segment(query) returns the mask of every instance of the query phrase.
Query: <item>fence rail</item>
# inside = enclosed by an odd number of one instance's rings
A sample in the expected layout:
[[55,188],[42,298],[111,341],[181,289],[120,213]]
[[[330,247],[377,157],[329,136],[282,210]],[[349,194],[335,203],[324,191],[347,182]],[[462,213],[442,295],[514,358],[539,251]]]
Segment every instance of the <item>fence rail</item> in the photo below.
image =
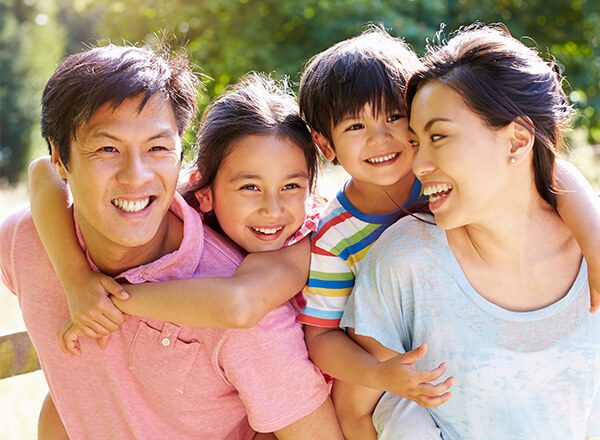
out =
[[40,367],[37,355],[32,343],[26,331],[0,336],[0,380],[6,378],[38,370]]

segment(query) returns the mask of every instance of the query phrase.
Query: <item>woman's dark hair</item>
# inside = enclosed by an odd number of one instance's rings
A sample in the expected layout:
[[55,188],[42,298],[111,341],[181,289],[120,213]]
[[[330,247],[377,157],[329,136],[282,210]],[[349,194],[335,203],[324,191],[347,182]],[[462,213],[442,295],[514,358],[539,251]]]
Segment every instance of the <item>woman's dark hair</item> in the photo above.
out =
[[184,133],[197,112],[196,95],[200,83],[192,69],[187,56],[184,52],[171,54],[166,46],[159,46],[155,50],[131,46],[109,45],[95,48],[67,57],[56,70],[46,85],[42,99],[41,124],[42,135],[47,141],[50,150],[50,140],[54,144],[64,165],[69,166],[71,139],[75,138],[77,128],[86,123],[102,105],[109,104],[115,109],[125,100],[143,96],[138,109],[140,112],[154,94],[162,93],[169,99],[175,115],[179,136]]
[[[306,124],[299,114],[297,104],[286,80],[276,81],[265,75],[253,72],[244,77],[215,100],[207,107],[201,120],[197,140],[198,153],[194,166],[201,176],[199,181],[183,190],[185,200],[192,206],[198,209],[199,205],[194,194],[197,190],[212,187],[219,170],[236,140],[249,135],[267,135],[280,137],[292,141],[303,153],[307,163],[309,182],[309,189],[313,192],[320,165],[319,154]],[[207,220],[215,225],[210,216]],[[267,161],[264,166],[269,166]]]
[[427,55],[422,59],[423,65],[410,79],[407,88],[407,104],[409,108],[419,88],[428,81],[436,80],[451,88],[461,96],[468,107],[481,118],[491,128],[501,128],[514,121],[534,133],[533,165],[536,188],[543,199],[556,209],[556,186],[554,168],[557,148],[562,145],[564,131],[569,125],[572,111],[561,85],[562,80],[559,69],[555,62],[545,63],[535,50],[526,46],[511,36],[506,28],[500,24],[486,25],[477,23],[456,31],[447,42],[429,47]]

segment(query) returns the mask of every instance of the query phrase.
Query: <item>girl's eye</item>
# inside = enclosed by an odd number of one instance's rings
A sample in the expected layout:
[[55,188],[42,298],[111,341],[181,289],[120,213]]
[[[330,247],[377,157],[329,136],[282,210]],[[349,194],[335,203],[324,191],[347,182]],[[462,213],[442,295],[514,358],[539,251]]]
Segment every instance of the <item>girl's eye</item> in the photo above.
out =
[[394,122],[403,118],[405,117],[401,114],[393,114],[387,118],[387,122]]
[[247,185],[243,185],[240,189],[242,190],[257,191],[259,190],[257,185],[251,184],[245,184]]
[[301,188],[299,184],[295,183],[290,183],[285,185],[284,185],[283,189],[286,190],[290,190],[294,189]]

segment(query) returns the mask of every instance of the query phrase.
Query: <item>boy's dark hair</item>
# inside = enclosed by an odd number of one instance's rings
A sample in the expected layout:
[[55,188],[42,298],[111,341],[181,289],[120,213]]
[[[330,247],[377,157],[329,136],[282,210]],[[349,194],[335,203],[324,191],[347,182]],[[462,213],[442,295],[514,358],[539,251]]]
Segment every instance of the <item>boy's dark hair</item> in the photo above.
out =
[[[240,138],[251,135],[269,135],[285,138],[291,141],[303,152],[308,167],[310,191],[314,190],[320,164],[319,154],[304,120],[300,117],[297,104],[286,80],[277,82],[265,75],[251,72],[216,99],[207,107],[201,120],[197,138],[198,153],[194,166],[201,176],[199,181],[192,186],[184,189],[184,197],[191,206],[198,208],[198,203],[193,194],[198,190],[211,187],[223,162],[231,151],[232,144]],[[265,162],[265,168],[270,165]],[[207,221],[211,222],[210,215]]]
[[539,57],[538,53],[511,36],[503,25],[485,25],[477,23],[457,31],[448,42],[437,46],[430,46],[428,55],[423,58],[423,67],[410,78],[407,90],[407,100],[409,107],[420,87],[428,81],[439,81],[452,89],[461,96],[467,106],[491,128],[501,128],[513,122],[519,123],[535,135],[533,150],[533,166],[536,188],[543,199],[556,209],[556,191],[554,168],[557,147],[561,146],[563,131],[569,124],[573,111],[561,86],[562,77],[555,62],[546,63]]
[[127,99],[143,96],[137,111],[141,111],[150,98],[157,93],[164,93],[170,100],[176,119],[179,135],[183,134],[197,112],[196,94],[199,81],[193,72],[186,55],[180,54],[170,57],[164,49],[153,50],[130,46],[109,45],[95,48],[67,57],[56,70],[45,87],[42,99],[41,124],[42,135],[47,141],[50,149],[50,140],[57,149],[61,160],[67,168],[69,163],[71,139],[75,138],[77,128],[86,123],[101,106],[109,104],[115,109]]
[[311,129],[326,137],[333,149],[332,129],[345,118],[357,116],[368,102],[376,115],[383,111],[389,113],[399,111],[406,113],[404,101],[405,87],[409,77],[419,64],[418,58],[408,45],[401,40],[393,37],[380,25],[370,25],[358,36],[338,43],[309,60],[301,76],[299,94],[299,105],[301,113]]

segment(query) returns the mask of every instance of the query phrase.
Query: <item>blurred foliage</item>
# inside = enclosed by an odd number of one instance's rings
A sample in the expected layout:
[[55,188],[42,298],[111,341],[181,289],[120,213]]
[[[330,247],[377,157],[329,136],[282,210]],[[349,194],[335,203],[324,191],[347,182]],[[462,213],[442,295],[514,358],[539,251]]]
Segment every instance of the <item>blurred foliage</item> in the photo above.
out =
[[[37,118],[38,113],[31,103],[32,92],[39,101],[42,83],[46,81],[56,63],[54,49],[60,48],[67,53],[82,50],[83,44],[101,44],[108,39],[113,43],[155,41],[166,29],[177,43],[186,45],[194,61],[213,80],[207,82],[207,94],[199,96],[201,108],[213,97],[249,70],[272,72],[297,80],[303,64],[312,56],[338,41],[359,33],[367,22],[382,22],[393,34],[405,38],[419,54],[424,52],[426,38],[433,38],[443,21],[449,31],[478,20],[485,22],[504,22],[513,34],[529,45],[535,45],[549,58],[549,51],[558,60],[569,80],[566,91],[579,111],[575,124],[588,142],[600,143],[600,13],[596,0],[419,0],[394,1],[374,0],[307,0],[300,2],[289,0],[122,0],[101,2],[91,0],[27,0],[23,2],[0,0],[2,7],[2,53],[0,57],[2,76],[0,99],[1,108],[0,167],[3,178],[8,167],[1,153],[8,147],[11,152],[9,166],[22,167],[23,161],[15,161],[14,144],[21,151],[28,151],[26,135],[19,144],[9,140],[7,127]],[[40,9],[52,21],[54,34],[33,31]],[[33,77],[29,77],[31,57],[39,57],[36,64],[45,63],[47,68],[39,70],[35,87],[31,87]],[[24,55],[22,46],[30,46],[30,52]]]

